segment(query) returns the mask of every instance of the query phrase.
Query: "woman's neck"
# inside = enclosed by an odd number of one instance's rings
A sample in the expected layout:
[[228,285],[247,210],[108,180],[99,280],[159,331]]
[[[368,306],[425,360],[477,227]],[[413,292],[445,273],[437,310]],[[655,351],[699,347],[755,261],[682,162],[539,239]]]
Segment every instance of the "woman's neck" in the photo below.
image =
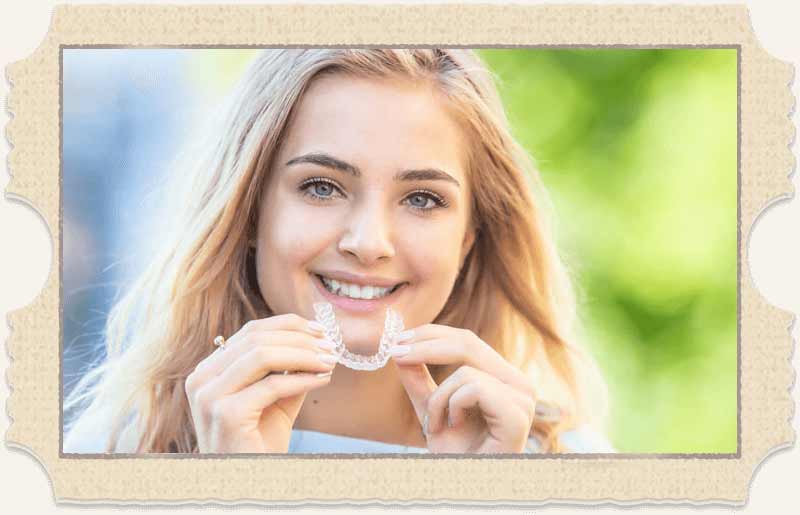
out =
[[410,400],[397,375],[396,365],[391,361],[377,371],[358,371],[339,365],[335,368],[330,382],[326,386],[309,391],[293,427],[297,429],[302,429],[383,442],[425,448],[426,442],[420,424]]

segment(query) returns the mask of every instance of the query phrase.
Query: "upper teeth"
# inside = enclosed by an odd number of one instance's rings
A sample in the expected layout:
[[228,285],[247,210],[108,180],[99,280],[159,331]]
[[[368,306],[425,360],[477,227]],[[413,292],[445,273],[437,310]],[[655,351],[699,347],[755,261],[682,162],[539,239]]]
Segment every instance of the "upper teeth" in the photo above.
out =
[[393,289],[369,285],[363,286],[340,282],[335,280],[320,276],[328,289],[334,293],[356,299],[372,299],[384,297]]

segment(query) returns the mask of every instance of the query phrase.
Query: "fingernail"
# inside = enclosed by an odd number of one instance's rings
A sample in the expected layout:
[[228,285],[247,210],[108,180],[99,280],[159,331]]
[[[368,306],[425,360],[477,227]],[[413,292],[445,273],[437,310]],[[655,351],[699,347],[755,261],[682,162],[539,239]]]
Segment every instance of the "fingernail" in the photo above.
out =
[[429,415],[426,413],[423,418],[423,422],[422,427],[423,432],[426,436],[429,434],[428,431]]
[[449,414],[448,413],[447,421],[448,427],[452,428],[453,427],[453,423],[451,418]]
[[320,348],[329,350],[335,348],[336,344],[333,342],[329,340],[325,339],[315,339],[314,342]]
[[406,341],[414,337],[414,331],[413,329],[409,329],[401,332],[397,334],[395,338],[395,342],[399,342]]
[[308,321],[308,326],[311,330],[323,333],[325,332],[325,327],[320,323],[316,321]]
[[388,354],[391,356],[403,356],[409,353],[412,348],[408,345],[399,345],[397,346],[391,346],[388,350]]
[[331,354],[318,354],[318,359],[323,362],[327,364],[333,364],[337,362],[339,357]]
[[330,371],[326,372],[317,373],[314,375],[318,378],[321,378],[328,377],[332,375],[332,371]]

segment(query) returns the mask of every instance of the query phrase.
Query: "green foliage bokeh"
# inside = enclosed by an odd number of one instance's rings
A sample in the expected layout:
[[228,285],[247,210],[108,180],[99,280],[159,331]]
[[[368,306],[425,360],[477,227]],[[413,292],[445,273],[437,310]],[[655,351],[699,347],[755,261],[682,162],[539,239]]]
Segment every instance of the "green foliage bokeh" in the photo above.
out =
[[482,49],[477,51],[494,72],[515,135],[533,156],[554,206],[559,245],[578,289],[585,344],[597,360],[610,388],[610,438],[618,451],[645,453],[735,453],[737,449],[737,57],[735,49]]

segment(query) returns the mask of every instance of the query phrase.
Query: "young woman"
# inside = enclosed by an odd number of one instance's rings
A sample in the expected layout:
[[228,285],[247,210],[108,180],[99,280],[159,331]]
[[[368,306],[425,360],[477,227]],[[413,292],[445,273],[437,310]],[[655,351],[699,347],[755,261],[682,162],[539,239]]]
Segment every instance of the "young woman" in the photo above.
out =
[[[209,453],[315,452],[422,452],[449,453],[614,452],[602,435],[606,388],[593,362],[575,340],[575,302],[548,223],[546,197],[528,156],[513,138],[490,72],[472,51],[460,49],[268,49],[255,60],[235,90],[204,156],[199,158],[182,197],[176,195],[177,230],[165,235],[164,251],[112,311],[107,322],[107,361],[83,377],[64,409],[82,408],[65,441],[64,452]],[[388,305],[401,314],[407,329],[387,365],[375,371],[356,370],[337,364],[314,317],[315,302],[331,302],[347,349],[366,356],[376,353]],[[211,344],[218,336],[225,338],[222,349]]]

